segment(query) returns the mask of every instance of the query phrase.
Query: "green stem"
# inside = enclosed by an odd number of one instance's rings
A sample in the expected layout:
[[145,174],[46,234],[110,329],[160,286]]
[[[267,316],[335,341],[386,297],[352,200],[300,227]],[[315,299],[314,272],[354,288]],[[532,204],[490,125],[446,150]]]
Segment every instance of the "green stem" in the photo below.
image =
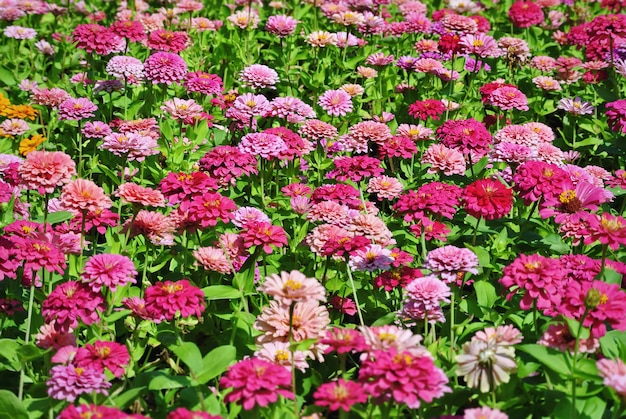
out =
[[[25,345],[28,345],[30,341],[30,337],[32,318],[34,301],[35,287],[35,279],[32,277],[31,282],[28,309],[26,328],[25,341]],[[18,397],[20,401],[23,400],[25,379],[26,375],[26,365],[21,365],[18,393]]]
[[351,270],[348,264],[346,262],[346,268],[349,279],[351,286],[358,314],[359,319],[361,326],[365,326],[359,303],[356,289],[351,271]]

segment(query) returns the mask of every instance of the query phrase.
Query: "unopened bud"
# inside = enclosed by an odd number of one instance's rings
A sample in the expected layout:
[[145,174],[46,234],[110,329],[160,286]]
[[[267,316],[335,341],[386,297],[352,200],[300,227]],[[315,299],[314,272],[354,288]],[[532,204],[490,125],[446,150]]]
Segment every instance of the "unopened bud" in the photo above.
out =
[[597,307],[601,302],[601,300],[602,296],[600,291],[594,288],[590,288],[584,300],[585,307],[588,309],[593,309]]

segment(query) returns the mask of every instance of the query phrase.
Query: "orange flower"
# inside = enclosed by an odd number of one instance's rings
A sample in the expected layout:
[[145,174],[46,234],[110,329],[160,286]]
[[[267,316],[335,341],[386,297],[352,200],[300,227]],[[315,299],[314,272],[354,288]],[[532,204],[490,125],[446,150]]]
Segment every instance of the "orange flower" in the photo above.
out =
[[19,147],[19,151],[21,155],[25,156],[29,153],[33,151],[37,150],[38,146],[42,144],[47,138],[39,134],[35,134],[30,138],[23,138],[20,142]]
[[4,114],[9,118],[14,118],[34,120],[38,116],[38,111],[29,105],[25,105],[21,104],[22,105],[11,105],[7,106],[4,110]]

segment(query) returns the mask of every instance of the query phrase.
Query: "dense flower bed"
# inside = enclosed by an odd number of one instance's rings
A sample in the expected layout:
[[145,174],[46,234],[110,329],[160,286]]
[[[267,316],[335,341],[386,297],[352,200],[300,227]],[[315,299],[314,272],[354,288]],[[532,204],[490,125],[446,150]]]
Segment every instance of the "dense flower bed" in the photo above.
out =
[[626,290],[622,288],[626,267],[626,98],[626,16],[623,2],[574,0],[498,1],[337,0],[275,1],[73,2],[2,0],[0,6],[0,416],[14,418],[323,418],[531,418],[619,418],[626,412]]

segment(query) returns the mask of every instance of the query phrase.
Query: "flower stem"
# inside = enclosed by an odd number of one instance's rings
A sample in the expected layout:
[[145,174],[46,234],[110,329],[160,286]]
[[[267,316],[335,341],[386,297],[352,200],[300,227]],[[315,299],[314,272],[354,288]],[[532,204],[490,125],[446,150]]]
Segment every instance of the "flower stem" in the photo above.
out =
[[346,264],[346,268],[349,279],[351,286],[358,314],[359,319],[361,326],[365,326],[359,303],[357,294],[356,289],[351,271],[351,270],[348,264]]

